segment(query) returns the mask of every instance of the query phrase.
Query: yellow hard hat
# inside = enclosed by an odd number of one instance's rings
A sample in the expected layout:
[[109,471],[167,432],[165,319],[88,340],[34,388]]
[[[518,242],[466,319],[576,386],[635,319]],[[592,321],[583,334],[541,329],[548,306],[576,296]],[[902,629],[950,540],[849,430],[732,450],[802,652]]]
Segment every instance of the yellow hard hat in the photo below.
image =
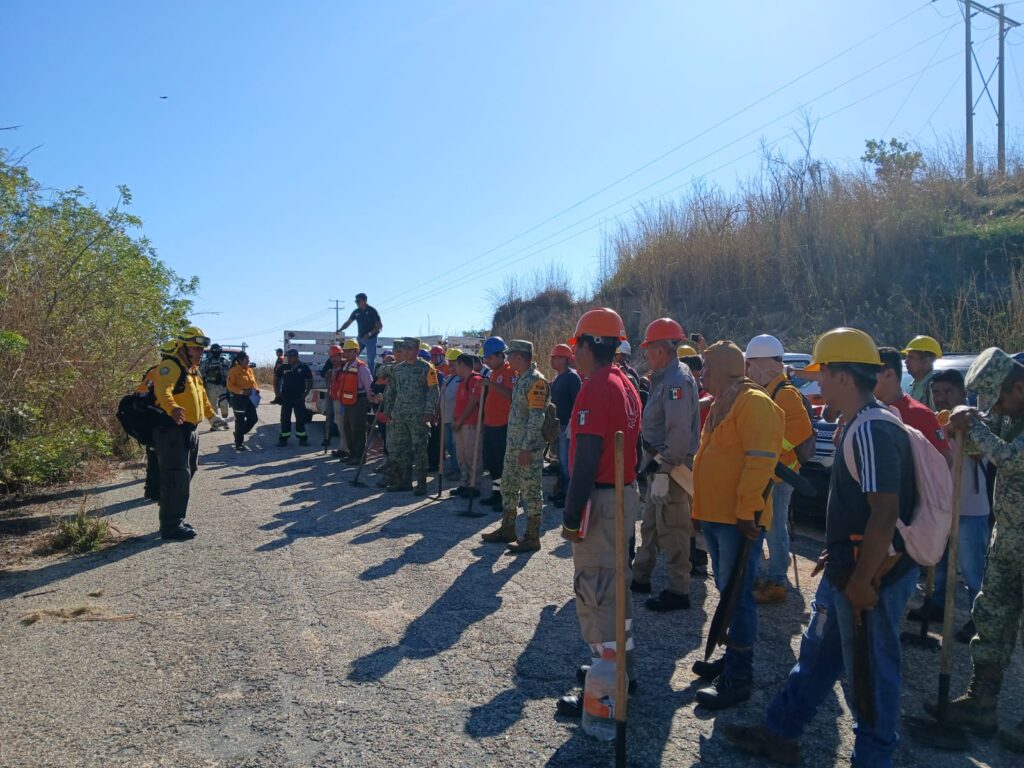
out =
[[940,345],[937,340],[932,337],[924,335],[918,335],[909,342],[906,348],[902,350],[902,354],[905,355],[912,351],[924,352],[933,354],[937,358],[942,358],[942,350]]
[[420,342],[419,350],[424,351],[430,352],[431,346],[424,342]]
[[345,350],[359,350],[360,348],[359,342],[355,339],[348,339],[343,342],[342,349]]
[[852,328],[840,327],[831,330],[820,336],[815,343],[811,363],[802,370],[811,373],[820,371],[822,365],[846,363],[851,364],[860,364],[881,367],[882,364],[877,347],[872,338],[862,331]]
[[681,359],[685,357],[695,357],[699,356],[698,352],[691,346],[687,344],[682,344],[677,349],[677,357]]
[[190,326],[181,331],[177,340],[186,346],[205,348],[210,345],[210,340],[201,329],[195,326]]
[[463,354],[462,350],[457,348],[450,348],[445,353],[445,357],[446,361],[451,362],[455,361],[461,354]]
[[179,342],[174,339],[170,339],[159,346],[159,353],[164,356],[171,356],[175,354],[178,348]]

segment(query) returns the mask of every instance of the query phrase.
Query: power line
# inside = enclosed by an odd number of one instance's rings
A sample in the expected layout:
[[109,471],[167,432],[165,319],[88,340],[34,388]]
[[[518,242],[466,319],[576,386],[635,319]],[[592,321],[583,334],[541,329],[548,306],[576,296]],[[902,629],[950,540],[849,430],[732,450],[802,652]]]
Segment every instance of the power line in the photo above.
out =
[[615,180],[571,205],[499,244],[436,276],[419,285],[398,293],[391,297],[392,301],[439,280],[537,230],[618,185],[734,119],[850,52],[864,45],[929,6],[935,0],[929,0],[881,29],[836,54],[720,121]]
[[[927,70],[927,66],[926,69],[922,70],[919,77],[915,80],[907,94],[895,112],[882,132],[880,138],[885,138],[890,128],[897,118],[913,94]],[[958,22],[948,28],[945,34],[929,60],[927,64],[931,65],[945,43],[953,29],[953,28],[959,24]]]
[[[556,242],[548,244],[517,259],[509,261],[510,258],[570,229],[619,204],[635,197],[635,195],[623,199],[590,216],[581,219],[556,233],[500,260],[468,274],[462,276],[438,289],[434,289],[427,295],[411,299],[389,309],[396,311],[434,298],[438,291],[448,291],[473,282],[486,273],[491,272],[500,267],[506,268],[527,260],[631,213],[633,208],[606,220],[601,221]],[[845,105],[821,117],[819,122],[829,119],[855,106],[920,75],[921,71],[914,72]],[[704,178],[762,150],[758,149],[744,154],[684,183],[659,194],[647,201],[652,202],[663,198],[691,185],[695,181]],[[932,68],[960,56],[959,51],[929,65],[925,69]],[[748,134],[703,157],[701,161],[749,136]],[[784,135],[765,146],[772,147],[789,137]],[[676,173],[663,177],[662,182]]]
[[257,338],[274,333],[281,333],[285,328],[297,326],[304,322],[308,322],[326,313],[333,311],[333,307],[327,307],[307,316],[298,319],[292,320],[268,329],[254,332],[248,332],[229,334],[222,334],[222,336],[233,338]]
[[[948,30],[943,30],[881,62],[812,98],[792,109],[758,126],[750,131],[685,165],[577,221],[558,230],[471,273],[476,275],[489,271],[506,260],[523,253],[578,226],[626,202],[742,141],[758,133],[783,119],[801,111],[811,104],[835,92],[875,71]],[[921,70],[912,73],[877,91],[873,95],[889,89],[959,55],[955,53],[936,62],[931,63]],[[425,300],[413,298],[396,305],[385,306],[388,311],[395,311]],[[424,297],[432,296],[447,287],[433,288]],[[405,293],[422,290],[430,282],[435,282],[437,278]],[[459,275],[455,280],[461,280],[467,275]],[[955,22],[950,28],[959,25]]]

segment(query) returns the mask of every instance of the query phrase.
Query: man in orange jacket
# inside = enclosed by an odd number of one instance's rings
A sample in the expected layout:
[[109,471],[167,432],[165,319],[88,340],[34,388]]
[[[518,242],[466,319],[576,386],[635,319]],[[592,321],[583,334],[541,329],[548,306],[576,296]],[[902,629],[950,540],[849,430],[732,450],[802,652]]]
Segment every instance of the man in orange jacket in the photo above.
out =
[[750,697],[753,674],[753,648],[757,632],[757,616],[752,587],[757,568],[762,527],[771,524],[772,507],[768,501],[783,440],[785,416],[766,391],[745,377],[744,353],[731,341],[720,341],[705,350],[702,374],[706,389],[716,398],[701,436],[700,447],[694,461],[694,494],[692,515],[696,525],[704,534],[712,561],[716,585],[722,593],[743,551],[744,538],[755,544],[749,548],[723,658],[711,663],[697,662],[693,669],[700,677],[713,681],[696,693],[698,703],[710,709],[722,709],[745,701]]

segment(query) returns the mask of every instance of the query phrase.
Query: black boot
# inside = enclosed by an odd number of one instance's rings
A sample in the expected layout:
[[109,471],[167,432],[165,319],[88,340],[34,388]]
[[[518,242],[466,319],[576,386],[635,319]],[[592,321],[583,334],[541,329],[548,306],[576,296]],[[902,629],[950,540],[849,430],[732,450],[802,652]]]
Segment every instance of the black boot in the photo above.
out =
[[277,442],[278,447],[283,447],[287,445],[288,443],[289,438],[284,436],[280,436],[282,437],[279,437],[278,444]]
[[162,528],[160,532],[161,538],[165,540],[176,541],[182,541],[191,539],[196,536],[196,532],[191,527],[179,522],[178,526],[166,528]]
[[750,698],[752,685],[750,680],[739,680],[722,674],[708,686],[697,691],[696,696],[697,703],[711,710],[721,710],[746,701]]
[[631,592],[639,594],[650,594],[652,590],[650,582],[640,582],[633,578],[629,587]]
[[724,657],[710,662],[698,660],[692,666],[691,670],[695,674],[702,680],[709,682],[713,681],[721,675],[724,671],[725,664]]
[[675,593],[664,589],[660,594],[645,601],[645,606],[650,610],[657,612],[665,612],[683,609],[689,609],[691,605],[689,596]]

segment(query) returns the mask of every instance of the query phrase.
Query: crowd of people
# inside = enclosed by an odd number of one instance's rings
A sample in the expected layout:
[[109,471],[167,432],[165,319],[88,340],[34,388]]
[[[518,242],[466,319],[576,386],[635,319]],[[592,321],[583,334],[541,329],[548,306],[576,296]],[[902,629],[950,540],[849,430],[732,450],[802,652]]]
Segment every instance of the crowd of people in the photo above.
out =
[[[387,493],[427,494],[428,474],[449,471],[459,482],[449,495],[485,505],[501,512],[501,522],[481,539],[521,554],[539,550],[545,464],[548,453],[555,486],[548,500],[563,510],[561,536],[572,542],[575,601],[580,630],[594,660],[621,651],[632,694],[638,691],[631,600],[626,601],[627,646],[616,649],[616,474],[622,476],[625,536],[631,543],[624,576],[632,593],[647,596],[660,553],[665,567],[665,589],[643,602],[650,612],[688,610],[691,578],[703,575],[708,557],[716,589],[730,595],[720,658],[694,663],[698,704],[712,711],[733,707],[751,698],[760,607],[786,601],[790,556],[789,512],[795,476],[814,451],[813,412],[786,370],[782,341],[765,333],[741,348],[731,341],[706,342],[669,317],[652,321],[644,333],[645,375],[635,369],[621,316],[609,307],[584,312],[568,342],[550,349],[551,381],[541,372],[533,342],[489,337],[478,355],[401,337],[375,367],[358,356],[371,348],[368,337],[333,346],[324,372],[340,443],[335,458],[362,467],[375,440],[385,453],[377,485]],[[825,546],[814,572],[822,573],[796,663],[759,724],[726,726],[724,735],[741,749],[789,765],[799,761],[799,737],[839,678],[866,680],[849,698],[856,724],[854,765],[889,766],[899,741],[901,624],[925,570],[907,551],[911,529],[923,524],[921,462],[942,456],[942,472],[960,466],[958,569],[972,603],[971,619],[957,634],[970,643],[973,671],[968,692],[949,704],[946,721],[989,736],[998,730],[996,711],[1000,685],[1018,639],[1024,595],[1024,366],[995,347],[982,352],[965,377],[955,370],[933,370],[942,349],[932,337],[916,337],[903,351],[881,346],[860,330],[838,327],[820,336],[802,378],[818,379],[828,418],[839,422],[826,514]],[[218,429],[227,423],[214,409],[221,392],[203,386],[198,364],[209,339],[193,326],[161,348],[161,362],[147,373],[139,392],[150,392],[161,415],[151,443],[147,494],[159,499],[161,536],[168,539],[189,539],[196,533],[185,520],[190,475],[196,471],[197,426],[206,418]],[[281,405],[281,446],[294,434],[307,445],[305,400],[313,374],[290,350],[275,368],[275,400]],[[235,415],[235,447],[243,451],[260,392],[244,353],[229,366],[223,384]],[[940,619],[948,584],[945,557],[936,569],[935,588],[910,617]],[[1007,747],[1024,751],[1024,722],[1000,735]],[[570,694],[556,704],[560,715],[580,716],[582,696]],[[381,319],[363,309],[359,329],[376,339]],[[909,394],[900,386],[904,364],[914,380]],[[621,465],[614,450],[617,432],[624,436]],[[525,529],[516,527],[520,506],[525,512]],[[863,643],[871,664],[857,661]],[[581,686],[590,666],[577,670]],[[981,407],[968,406],[968,389]]]

